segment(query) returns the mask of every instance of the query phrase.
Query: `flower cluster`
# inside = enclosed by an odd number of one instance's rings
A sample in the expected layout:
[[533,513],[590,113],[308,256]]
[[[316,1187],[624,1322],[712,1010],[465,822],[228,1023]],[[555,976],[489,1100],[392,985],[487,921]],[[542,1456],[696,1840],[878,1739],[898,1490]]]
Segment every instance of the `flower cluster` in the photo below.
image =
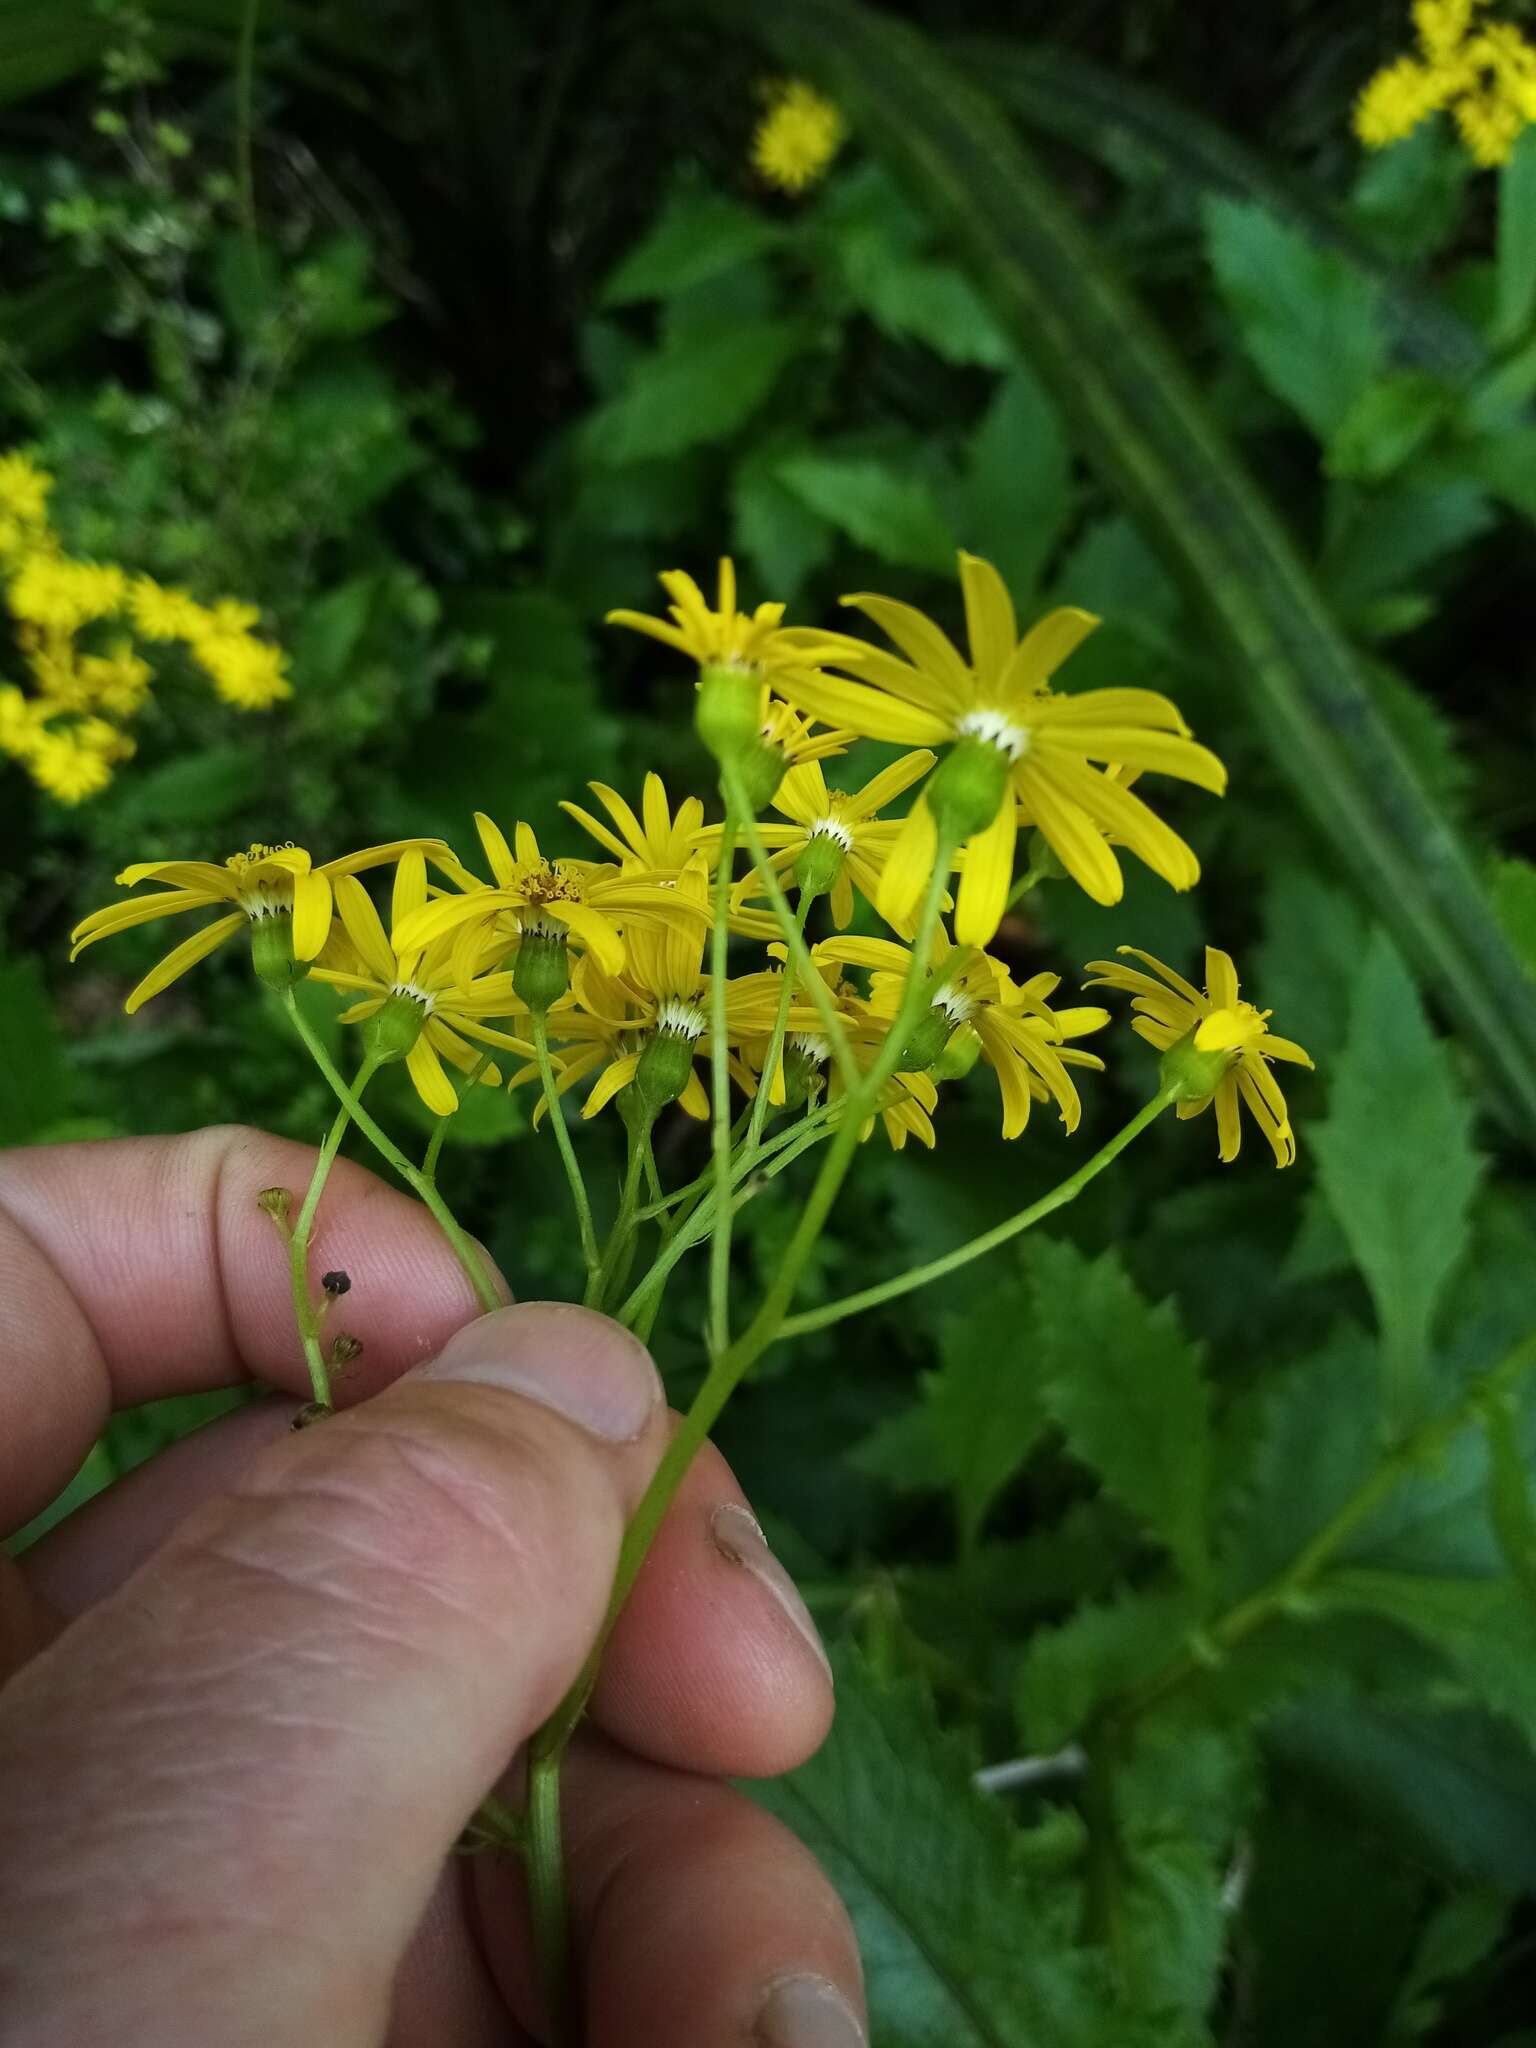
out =
[[766,90],[767,108],[754,133],[751,148],[752,167],[765,182],[787,193],[798,194],[822,178],[841,147],[847,131],[839,109],[804,80],[777,81]]
[[1451,111],[1468,152],[1479,166],[1490,167],[1506,162],[1522,129],[1536,118],[1536,50],[1512,24],[1487,18],[1485,0],[1416,0],[1413,12],[1419,54],[1401,57],[1378,70],[1359,94],[1354,115],[1355,132],[1366,148],[1379,149],[1404,138],[1424,120],[1446,108]]
[[[1058,976],[1016,977],[991,948],[1011,897],[1016,837],[1026,830],[1099,902],[1117,901],[1123,885],[1117,850],[1133,852],[1178,889],[1199,875],[1194,853],[1130,785],[1138,776],[1168,774],[1219,792],[1224,773],[1166,698],[1137,688],[1058,693],[1051,677],[1096,623],[1080,610],[1057,610],[1020,634],[1006,590],[988,563],[960,557],[969,655],[923,614],[881,596],[846,600],[882,627],[900,656],[849,635],[786,628],[780,605],[739,612],[732,565],[723,562],[714,606],[682,571],[665,575],[671,617],[610,614],[699,664],[698,727],[721,759],[726,819],[710,823],[696,796],[673,805],[659,776],[647,776],[638,810],[607,785],[591,784],[596,809],[563,805],[601,857],[547,853],[530,827],[476,815],[480,858],[468,863],[442,841],[391,842],[320,866],[302,848],[256,846],[222,864],[166,861],[127,868],[118,881],[161,885],[89,916],[74,932],[75,951],[146,921],[209,907],[222,913],[169,954],[128,995],[131,1011],[244,927],[261,977],[280,989],[306,974],[345,993],[374,1060],[405,1059],[422,1102],[446,1116],[460,1101],[444,1063],[479,1085],[545,1083],[545,1106],[580,1087],[586,1118],[612,1103],[644,1130],[669,1103],[700,1119],[710,1113],[709,1064],[721,1055],[759,1122],[770,1111],[818,1111],[829,1124],[856,1093],[865,1130],[932,1145],[939,1090],[982,1063],[995,1078],[1005,1138],[1024,1132],[1034,1103],[1052,1101],[1069,1131],[1081,1115],[1074,1072],[1103,1066],[1079,1041],[1109,1023],[1105,1009],[1057,1004]],[[1164,1089],[1186,1115],[1215,1101],[1223,1158],[1236,1154],[1237,1102],[1245,1102],[1284,1165],[1295,1149],[1269,1061],[1306,1058],[1238,997],[1230,960],[1211,952],[1206,996],[1162,967],[1165,983],[1097,962],[1104,983],[1133,993],[1140,1032],[1166,1054]],[[830,785],[825,767],[857,736],[918,744],[854,790]],[[753,968],[712,981],[710,933],[770,943]],[[356,876],[392,863],[387,922]],[[858,898],[888,923],[890,936],[851,931]],[[808,946],[801,935],[820,900],[835,930]],[[745,838],[753,859],[738,877],[735,849]],[[915,789],[904,817],[881,815]]]
[[37,786],[70,806],[99,794],[135,747],[129,728],[149,700],[156,672],[135,643],[179,643],[207,676],[220,699],[242,710],[263,710],[291,694],[282,650],[255,635],[258,612],[229,598],[206,607],[188,594],[117,566],[80,560],[66,553],[49,519],[48,502],[54,479],[20,452],[0,456],[0,581],[29,678],[29,688],[0,682],[0,749],[22,763]]

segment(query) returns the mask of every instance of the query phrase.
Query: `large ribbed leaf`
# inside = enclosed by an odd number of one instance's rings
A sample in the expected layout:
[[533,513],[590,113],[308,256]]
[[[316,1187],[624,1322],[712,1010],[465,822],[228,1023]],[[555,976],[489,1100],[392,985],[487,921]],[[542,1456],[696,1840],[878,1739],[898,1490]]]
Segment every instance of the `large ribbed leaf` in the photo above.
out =
[[1371,279],[1406,358],[1454,377],[1486,367],[1489,352],[1481,336],[1446,305],[1413,285],[1321,198],[1315,189],[1194,110],[1150,86],[1109,71],[1066,51],[988,37],[967,39],[955,49],[968,70],[1031,129],[1067,143],[1118,170],[1129,146],[1189,190],[1237,198],[1255,204],[1346,258]]
[[1022,352],[1057,395],[1085,453],[1133,513],[1205,614],[1278,764],[1332,845],[1340,866],[1374,902],[1438,997],[1443,997],[1529,1133],[1536,1133],[1536,994],[1495,923],[1466,851],[1389,730],[1290,536],[1234,455],[1168,345],[1029,156],[996,106],[911,27],[846,0],[776,0],[759,25],[780,58],[822,82],[941,224]]

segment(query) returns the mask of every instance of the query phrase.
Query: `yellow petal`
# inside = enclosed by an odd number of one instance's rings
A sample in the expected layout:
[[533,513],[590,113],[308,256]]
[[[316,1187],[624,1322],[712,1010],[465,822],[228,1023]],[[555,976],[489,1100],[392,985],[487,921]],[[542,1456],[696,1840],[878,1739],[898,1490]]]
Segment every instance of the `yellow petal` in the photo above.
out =
[[1015,781],[1023,801],[1045,839],[1069,873],[1096,902],[1112,906],[1122,898],[1124,884],[1119,864],[1102,833],[1081,806],[1059,793],[1047,770],[1029,756],[1014,768]]
[[582,1111],[583,1118],[592,1118],[632,1079],[639,1065],[639,1054],[627,1053],[611,1061],[599,1076],[588,1096]]
[[214,900],[234,901],[236,888],[232,872],[226,867],[204,862],[163,861],[132,864],[114,877],[120,886],[131,887],[143,880],[153,879],[179,887],[206,893]]
[[565,924],[587,947],[605,973],[616,975],[622,971],[625,961],[625,944],[616,926],[599,911],[587,905],[554,901],[545,907],[547,915]]
[[[711,1109],[709,1096],[698,1073],[697,1068],[693,1066],[678,1100],[678,1106],[688,1115],[699,1121],[705,1121],[709,1118]],[[782,1091],[778,1099],[782,1101]],[[774,1099],[770,1092],[770,1100]]]
[[397,929],[406,917],[427,903],[427,889],[425,858],[421,848],[411,847],[402,853],[397,863],[391,898],[391,929]]
[[937,758],[931,750],[924,748],[905,755],[879,772],[858,793],[845,799],[842,810],[844,820],[851,823],[872,819],[887,805],[926,774]]
[[100,939],[156,919],[211,905],[221,900],[204,891],[167,889],[112,905],[93,913],[77,925],[72,934],[71,961],[86,947]]
[[306,962],[315,959],[323,948],[332,923],[332,885],[327,876],[317,871],[295,874],[292,922],[292,943],[295,959]]
[[1270,1145],[1278,1167],[1282,1169],[1294,1163],[1296,1152],[1294,1134],[1281,1102],[1281,1115],[1276,1118],[1271,1105],[1265,1098],[1257,1084],[1257,1075],[1253,1066],[1243,1063],[1236,1071],[1237,1087],[1261,1131]]
[[1218,1084],[1214,1096],[1216,1110],[1220,1155],[1222,1163],[1231,1163],[1238,1155],[1241,1137],[1237,1082],[1233,1073],[1228,1072]]
[[1137,796],[1120,783],[1084,763],[1052,755],[1047,771],[1055,785],[1173,887],[1181,891],[1190,889],[1199,881],[1200,863],[1187,843]]
[[336,878],[334,886],[336,906],[344,928],[369,972],[386,986],[392,985],[397,976],[395,957],[373,903],[363,885],[354,876],[344,875]]
[[1104,688],[1052,696],[1038,711],[1042,725],[1071,731],[1090,725],[1127,726],[1166,730],[1188,738],[1190,729],[1174,702],[1162,694],[1138,688]]
[[248,924],[244,913],[237,911],[219,919],[182,942],[139,982],[125,1001],[124,1010],[131,1015],[146,1001],[161,992],[191,967],[208,955],[236,931]]
[[1088,725],[1066,729],[1048,723],[1037,732],[1036,751],[1042,759],[1066,752],[1084,759],[1162,773],[1193,783],[1218,796],[1225,794],[1228,779],[1224,765],[1212,751],[1179,735],[1137,727]]
[[938,854],[937,829],[925,797],[921,795],[910,810],[881,875],[877,905],[881,916],[894,925],[908,921],[922,899]]
[[1220,949],[1208,945],[1205,950],[1205,966],[1207,993],[1212,1004],[1219,1009],[1235,1008],[1239,1000],[1239,985],[1235,967],[1230,955]]
[[420,1098],[429,1111],[436,1115],[452,1115],[459,1107],[459,1097],[444,1070],[437,1052],[424,1033],[416,1041],[406,1058],[407,1070]]
[[1015,651],[1019,639],[1014,608],[1006,585],[991,563],[963,551],[959,554],[959,567],[972,663],[984,692],[1001,678]]
[[952,721],[933,711],[905,703],[885,691],[839,677],[808,671],[783,685],[797,707],[828,724],[849,729],[869,737],[909,745],[941,744],[953,737]]
[[967,843],[958,887],[954,934],[958,944],[985,947],[993,938],[1004,915],[1012,874],[1016,829],[1013,804],[1009,800],[1000,807],[991,824]]
[[1100,623],[1097,616],[1076,607],[1060,607],[1047,614],[1029,629],[1011,656],[998,685],[999,696],[1005,705],[1024,701],[1032,697]]
[[859,610],[879,625],[914,666],[943,687],[957,703],[967,704],[974,700],[974,684],[971,671],[945,633],[919,609],[901,602],[865,592],[842,597],[842,604]]

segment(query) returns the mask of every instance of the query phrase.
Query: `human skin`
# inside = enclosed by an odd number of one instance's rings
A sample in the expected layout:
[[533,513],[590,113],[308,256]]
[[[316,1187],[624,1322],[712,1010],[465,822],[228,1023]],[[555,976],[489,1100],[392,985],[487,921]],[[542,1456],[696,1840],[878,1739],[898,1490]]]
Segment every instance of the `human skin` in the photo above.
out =
[[[348,1161],[337,1164],[322,1208],[311,1270],[345,1269],[353,1282],[334,1318],[365,1346],[337,1393],[346,1412],[302,1432],[289,1427],[307,1383],[291,1320],[286,1251],[255,1197],[266,1186],[305,1187],[312,1151],[226,1126],[185,1137],[43,1148],[0,1155],[0,1527],[18,1527],[69,1480],[112,1407],[258,1378],[277,1392],[208,1426],[101,1496],[15,1562],[0,1556],[0,2034],[11,2048],[324,2042],[336,2048],[512,2048],[542,2038],[519,1871],[502,1857],[454,1858],[461,1828],[493,1786],[517,1799],[516,1750],[573,1681],[602,1617],[622,1530],[672,1428],[653,1363],[638,1342],[602,1317],[564,1303],[511,1305],[483,1318],[426,1212]],[[688,1474],[620,1622],[564,1779],[566,1851],[587,2042],[606,2048],[858,2048],[863,2010],[857,1948],[835,1891],[798,1841],[721,1779],[791,1769],[822,1741],[834,1711],[830,1674],[810,1620],[758,1533],[727,1465],[707,1446]]]

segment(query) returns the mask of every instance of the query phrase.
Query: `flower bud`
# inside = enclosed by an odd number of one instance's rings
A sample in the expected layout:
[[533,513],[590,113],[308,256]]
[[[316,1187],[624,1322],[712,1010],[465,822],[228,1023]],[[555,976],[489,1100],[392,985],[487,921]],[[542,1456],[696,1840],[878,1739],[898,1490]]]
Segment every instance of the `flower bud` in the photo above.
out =
[[936,1082],[954,1081],[964,1078],[976,1064],[981,1052],[981,1041],[973,1026],[965,1023],[956,1030],[938,1057],[931,1064],[928,1071]]
[[292,946],[292,921],[288,915],[273,915],[255,918],[250,926],[252,964],[257,977],[267,986],[279,993],[284,993],[309,974],[311,963],[296,960]]
[[640,1055],[638,1067],[630,1086],[648,1119],[652,1120],[683,1093],[692,1071],[695,1038],[675,1030],[663,1029],[652,1033]]
[[764,692],[760,678],[749,670],[713,663],[702,669],[695,700],[695,725],[701,739],[724,773],[740,782],[743,794],[754,813],[767,805],[776,793],[789,764],[783,753],[764,738],[761,721]]
[[840,841],[827,832],[816,832],[809,839],[796,860],[794,868],[795,881],[802,897],[815,897],[828,893],[841,875],[846,857],[846,850]]
[[364,1044],[366,1056],[379,1065],[390,1064],[405,1058],[415,1046],[425,1022],[426,1012],[422,1004],[411,996],[398,991],[391,993],[379,1010],[365,1023]]
[[1201,1050],[1197,1044],[1198,1030],[1190,1030],[1163,1054],[1160,1066],[1160,1084],[1170,1092],[1174,1101],[1207,1102],[1233,1063],[1235,1052],[1225,1048]]
[[[820,1043],[812,1044],[802,1039],[786,1041],[782,1061],[785,1090],[785,1108],[791,1110],[815,1104],[825,1088],[825,1055],[821,1050]],[[769,1085],[765,1076],[762,1086]]]
[[935,1005],[929,1008],[913,1029],[902,1049],[897,1062],[897,1072],[926,1072],[944,1052],[954,1028],[954,1021],[942,1007]]
[[970,736],[958,740],[942,759],[926,787],[925,798],[937,826],[941,842],[952,846],[964,843],[991,825],[1003,803],[1008,800],[1010,758],[1000,747]]
[[568,948],[564,935],[535,930],[523,932],[513,966],[513,987],[515,993],[534,1015],[544,1013],[567,992],[569,984]]

